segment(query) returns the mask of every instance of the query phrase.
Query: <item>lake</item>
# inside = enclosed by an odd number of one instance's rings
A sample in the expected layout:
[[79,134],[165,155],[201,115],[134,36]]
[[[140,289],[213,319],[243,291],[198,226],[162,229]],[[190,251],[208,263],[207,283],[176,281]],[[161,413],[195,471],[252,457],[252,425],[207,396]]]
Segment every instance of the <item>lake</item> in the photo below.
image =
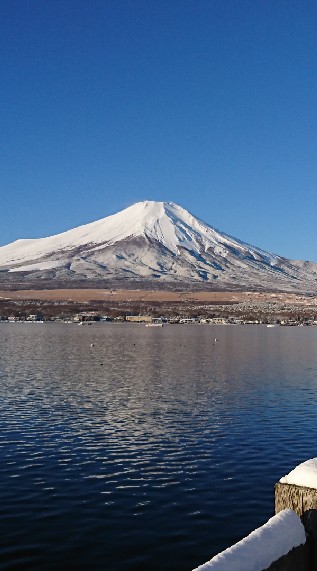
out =
[[274,512],[274,483],[298,464],[317,455],[317,327],[295,327],[181,325],[147,328],[143,325],[98,324],[80,327],[73,324],[18,324],[0,324],[0,570],[14,570],[157,571],[190,571],[264,523]]

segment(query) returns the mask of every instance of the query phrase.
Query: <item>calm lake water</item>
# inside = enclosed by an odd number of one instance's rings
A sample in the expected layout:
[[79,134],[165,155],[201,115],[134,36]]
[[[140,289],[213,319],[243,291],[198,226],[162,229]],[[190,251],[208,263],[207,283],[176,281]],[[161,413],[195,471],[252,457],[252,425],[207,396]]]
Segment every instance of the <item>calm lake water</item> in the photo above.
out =
[[81,327],[64,324],[0,324],[0,570],[7,570],[164,571],[189,571],[250,532],[274,514],[274,483],[297,464],[317,454],[317,328],[269,328],[258,326],[168,326],[148,329],[142,325],[99,325]]

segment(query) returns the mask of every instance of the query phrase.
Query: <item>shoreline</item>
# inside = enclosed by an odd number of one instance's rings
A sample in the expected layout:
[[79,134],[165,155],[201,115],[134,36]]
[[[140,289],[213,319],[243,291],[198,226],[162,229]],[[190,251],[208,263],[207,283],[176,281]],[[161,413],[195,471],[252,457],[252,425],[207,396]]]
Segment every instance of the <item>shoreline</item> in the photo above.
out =
[[184,323],[242,324],[288,325],[317,325],[317,297],[297,294],[264,292],[212,292],[206,291],[180,292],[149,290],[126,290],[62,289],[44,290],[18,290],[8,291],[0,290],[0,320],[30,320],[39,321],[64,320],[69,321],[79,316],[78,321],[93,321],[103,319],[110,321],[123,321],[129,316],[140,317],[139,321],[146,321],[160,318],[163,322]]

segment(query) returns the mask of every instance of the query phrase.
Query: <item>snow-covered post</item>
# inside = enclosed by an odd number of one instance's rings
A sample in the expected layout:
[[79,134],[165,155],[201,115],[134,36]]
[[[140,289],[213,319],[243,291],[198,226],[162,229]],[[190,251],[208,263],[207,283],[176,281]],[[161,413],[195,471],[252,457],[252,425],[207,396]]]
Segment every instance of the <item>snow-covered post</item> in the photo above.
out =
[[287,509],[274,516],[266,523],[252,532],[246,537],[231,547],[220,553],[193,571],[311,571],[309,559],[307,555],[305,530],[298,516],[291,509]]
[[280,479],[280,480],[275,486],[275,512],[276,514],[285,509],[290,508],[298,514],[301,519],[313,545],[314,561],[314,568],[317,568],[317,457],[304,462],[296,467],[288,474]]
[[240,541],[193,570],[194,571],[317,571],[317,457],[299,465],[275,485],[275,515],[269,521]]

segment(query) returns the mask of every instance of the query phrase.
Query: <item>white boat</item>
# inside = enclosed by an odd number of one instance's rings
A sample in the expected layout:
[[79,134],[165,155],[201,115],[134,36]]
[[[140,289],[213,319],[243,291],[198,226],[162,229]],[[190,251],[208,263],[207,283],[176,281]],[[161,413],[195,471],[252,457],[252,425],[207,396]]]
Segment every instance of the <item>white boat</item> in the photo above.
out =
[[147,322],[146,327],[163,327],[163,324],[161,323],[148,323]]

